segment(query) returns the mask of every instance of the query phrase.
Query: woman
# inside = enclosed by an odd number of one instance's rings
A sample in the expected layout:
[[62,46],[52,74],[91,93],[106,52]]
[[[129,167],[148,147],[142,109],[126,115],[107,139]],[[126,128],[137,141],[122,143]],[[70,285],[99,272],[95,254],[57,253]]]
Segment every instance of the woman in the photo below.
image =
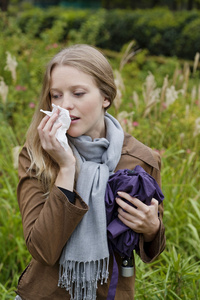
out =
[[[160,184],[160,160],[159,155],[123,131],[118,121],[106,112],[116,96],[116,89],[111,67],[103,55],[93,47],[85,45],[75,45],[63,50],[52,59],[46,69],[39,105],[27,134],[27,139],[19,158],[19,171],[18,200],[23,222],[24,235],[28,249],[32,256],[32,260],[20,278],[17,291],[18,297],[24,300],[47,299],[107,299],[112,272],[112,255],[109,255],[106,232],[105,204],[104,199],[107,181],[110,175],[120,169],[133,169],[138,164]],[[150,262],[162,252],[165,246],[164,227],[162,221],[163,207],[153,198],[149,207],[135,198],[122,191],[116,201],[119,206],[118,217],[123,223],[140,235],[138,254],[144,262]],[[51,117],[42,115],[40,109],[51,110],[52,103],[69,111],[71,123],[67,133],[68,142],[70,146],[66,152],[54,135],[62,124],[56,121],[59,117],[59,109]],[[117,300],[134,299],[134,276],[126,278],[119,274],[118,283],[115,296]],[[120,267],[121,257],[115,252],[115,257]],[[127,204],[120,196],[136,207]]]

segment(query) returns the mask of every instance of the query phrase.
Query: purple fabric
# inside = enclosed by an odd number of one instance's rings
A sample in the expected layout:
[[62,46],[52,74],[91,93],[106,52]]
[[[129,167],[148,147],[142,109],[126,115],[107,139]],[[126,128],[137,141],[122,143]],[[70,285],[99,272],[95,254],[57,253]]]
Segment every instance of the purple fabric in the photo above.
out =
[[106,300],[114,300],[115,298],[116,291],[118,280],[119,271],[118,269],[118,265],[116,261],[115,254],[114,256],[113,250],[110,244],[109,245],[110,254],[112,254],[113,260],[113,266],[112,275],[109,288],[107,298]]
[[139,234],[135,232],[121,222],[118,218],[118,211],[117,213],[118,206],[115,200],[116,197],[120,197],[117,194],[118,191],[124,191],[132,196],[137,198],[147,205],[149,205],[153,197],[158,200],[159,204],[163,201],[164,197],[160,188],[157,183],[155,179],[146,172],[142,167],[138,165],[133,171],[127,169],[119,170],[115,174],[111,175],[108,181],[105,198],[106,207],[107,225],[107,230],[109,249],[110,252],[113,256],[113,269],[110,286],[108,291],[107,300],[114,300],[115,296],[118,279],[118,272],[119,274],[117,263],[114,255],[114,251],[118,252],[122,257],[126,256],[131,257],[133,250],[138,248],[139,238]]
[[118,191],[124,191],[132,196],[137,198],[147,205],[149,205],[153,197],[158,200],[159,204],[163,201],[164,197],[160,188],[155,179],[146,172],[142,167],[138,165],[133,171],[127,169],[119,170],[115,174],[111,175],[108,181],[105,198],[106,208],[108,241],[112,246],[113,251],[118,252],[122,257],[126,256],[131,257],[133,250],[138,248],[139,238],[139,234],[135,232],[121,222],[118,218],[118,211],[117,213],[118,206],[115,200],[116,197],[120,197],[117,194]]

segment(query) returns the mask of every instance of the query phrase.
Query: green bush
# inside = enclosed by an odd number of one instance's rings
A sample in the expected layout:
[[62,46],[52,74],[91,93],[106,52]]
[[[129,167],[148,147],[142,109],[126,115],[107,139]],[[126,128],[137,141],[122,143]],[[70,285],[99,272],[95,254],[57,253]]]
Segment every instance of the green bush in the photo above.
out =
[[41,9],[37,8],[33,8],[33,9],[23,12],[17,19],[17,24],[21,30],[22,32],[27,34],[31,37],[35,37],[39,36],[40,31],[45,29],[44,28],[43,23],[45,19],[45,15]]
[[200,19],[198,18],[199,19],[195,19],[186,25],[183,29],[179,39],[177,39],[176,50],[177,48],[177,55],[180,57],[182,57],[194,58],[196,52],[200,52]]
[[20,32],[34,38],[36,37],[50,43],[63,42],[73,43],[77,42],[93,44],[101,48],[120,51],[124,45],[134,39],[140,48],[146,48],[152,55],[176,56],[188,59],[193,59],[196,53],[200,48],[200,12],[195,10],[189,11],[173,12],[165,8],[148,9],[144,10],[139,9],[135,10],[122,10],[118,9],[110,10],[99,9],[93,10],[74,10],[61,7],[50,7],[44,10],[40,8],[29,6],[31,8],[14,14],[14,10],[10,9],[11,13],[0,13],[0,29],[8,36],[13,35],[16,28]]
[[137,22],[134,27],[134,37],[138,43],[142,48],[148,48],[151,54],[158,55],[160,54],[165,55],[174,55],[175,49],[175,42],[179,33],[178,25],[172,12],[164,9],[160,9],[156,10],[150,10],[143,12]]
[[58,7],[51,7],[45,11],[37,7],[23,12],[18,15],[17,20],[17,24],[22,32],[34,37],[43,37],[43,32],[47,31],[48,32],[55,31],[57,26],[60,34],[60,28],[62,28],[62,33],[57,40],[55,36],[55,42],[59,40],[59,39],[64,40],[68,33],[71,28],[78,29],[85,20],[89,12],[85,10],[76,11],[68,10]]
[[109,33],[110,38],[102,44],[103,43],[99,44],[100,47],[117,51],[119,51],[122,49],[123,45],[132,40],[135,39],[134,33],[133,28],[134,30],[134,25],[139,17],[138,12],[134,12],[121,10],[113,10],[111,11],[107,11],[106,15],[105,16],[105,26],[107,30]]
[[95,14],[90,14],[86,20],[86,21],[82,23],[80,29],[76,30],[74,29],[70,31],[69,36],[70,40],[74,43],[85,43],[87,44],[99,46],[105,43],[110,37],[109,33],[106,27],[105,17],[106,15],[106,11],[102,9],[103,10],[99,9]]

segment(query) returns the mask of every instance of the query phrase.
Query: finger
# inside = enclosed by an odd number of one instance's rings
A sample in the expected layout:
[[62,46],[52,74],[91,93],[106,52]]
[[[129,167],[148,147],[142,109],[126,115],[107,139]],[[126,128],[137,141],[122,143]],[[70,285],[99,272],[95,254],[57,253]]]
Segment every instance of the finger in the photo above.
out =
[[62,123],[56,123],[58,124],[54,124],[51,131],[49,131],[43,132],[42,138],[41,142],[44,149],[47,150],[59,150],[59,148],[63,148],[56,137],[56,133],[58,129],[62,126]]
[[36,128],[39,130],[41,130],[46,124],[50,117],[47,115],[41,120],[41,121],[38,127]]
[[135,216],[132,215],[126,211],[125,211],[121,208],[119,206],[118,211],[118,216],[120,216],[128,221],[133,222],[135,220]]
[[49,138],[54,138],[58,129],[62,126],[62,123],[58,122],[60,123],[54,123],[50,132],[49,133]]
[[146,204],[145,204],[141,201],[138,199],[134,197],[133,197],[127,193],[125,192],[118,191],[117,193],[120,197],[125,199],[129,201],[132,204],[138,208],[142,210],[144,210],[146,208]]
[[54,115],[54,117],[50,119],[48,116],[43,119],[47,119],[46,120],[42,121],[38,128],[38,131],[41,142],[43,149],[47,150],[48,149],[50,150],[56,147],[57,148],[60,144],[57,140],[55,135],[56,135],[57,130],[62,126],[62,123],[55,123],[56,115]]
[[118,214],[118,217],[122,222],[124,224],[128,227],[136,232],[142,232],[141,228],[136,224],[138,223],[135,223],[134,218],[130,219],[131,218],[124,217],[124,215],[120,214]]
[[138,209],[134,207],[130,205],[130,204],[119,198],[116,198],[116,201],[119,206],[126,212],[127,212],[132,215],[135,216],[138,214],[137,210]]
[[53,112],[53,114],[46,123],[45,127],[42,129],[45,131],[51,131],[59,115],[59,110],[57,110],[57,112],[56,110],[54,114]]
[[43,129],[46,125],[46,124],[50,117],[47,115],[42,119],[42,120],[37,128],[40,140],[43,148],[45,147],[45,142]]
[[155,205],[158,206],[158,200],[157,200],[154,198],[152,198],[151,203],[151,205]]

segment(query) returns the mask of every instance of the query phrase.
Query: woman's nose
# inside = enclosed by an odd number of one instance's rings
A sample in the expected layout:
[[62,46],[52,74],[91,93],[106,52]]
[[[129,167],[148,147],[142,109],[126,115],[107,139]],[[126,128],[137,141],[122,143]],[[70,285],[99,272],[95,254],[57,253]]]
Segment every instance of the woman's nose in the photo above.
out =
[[63,108],[64,108],[68,110],[72,110],[74,107],[73,101],[72,100],[69,96],[65,95],[63,101],[63,106],[62,104]]

